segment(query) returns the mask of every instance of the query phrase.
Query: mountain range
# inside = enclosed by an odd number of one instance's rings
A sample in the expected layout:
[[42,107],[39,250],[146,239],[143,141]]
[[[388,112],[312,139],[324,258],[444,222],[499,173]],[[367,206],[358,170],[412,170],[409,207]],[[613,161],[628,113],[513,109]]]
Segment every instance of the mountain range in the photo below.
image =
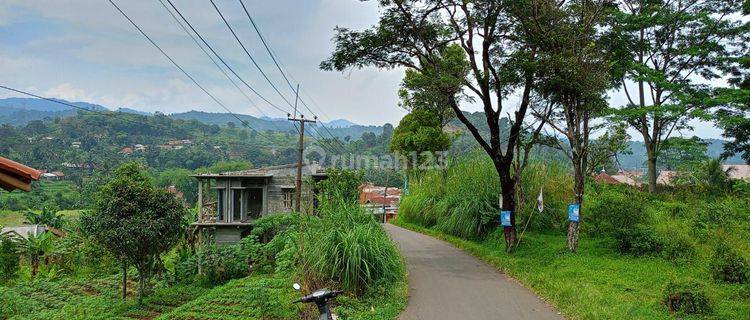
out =
[[[7,98],[0,100],[0,125],[7,124],[18,126],[24,125],[31,121],[73,116],[79,111],[75,108],[43,99],[27,98]],[[225,126],[233,125],[241,127],[243,121],[256,130],[263,131],[271,130],[273,131],[292,132],[296,130],[292,123],[284,118],[256,117],[248,115],[223,113],[214,113],[194,110],[186,112],[169,114],[173,119],[194,120],[204,123]],[[383,126],[367,125],[359,125],[344,119],[336,119],[324,124],[325,128],[318,124],[307,124],[308,134],[325,137],[334,136],[341,139],[348,138],[354,140],[360,139],[363,133],[369,132],[380,134],[383,130]],[[621,167],[629,169],[643,167],[646,156],[644,144],[638,141],[630,141],[630,147],[632,154],[619,156]],[[708,155],[712,157],[719,157],[723,150],[723,146],[726,141],[718,139],[705,139],[708,143]],[[113,110],[100,105],[83,102],[71,102],[59,100],[83,109],[101,112]],[[477,127],[483,132],[486,126],[481,112],[465,113],[471,121],[477,123]],[[126,108],[118,108],[118,112],[137,114],[147,116],[153,115],[152,113]],[[729,164],[739,164],[744,162],[738,155],[725,160]],[[456,131],[463,131],[463,126],[455,120],[451,127]]]
[[[0,124],[10,124],[16,126],[22,126],[31,121],[73,116],[80,110],[77,108],[47,100],[32,98],[7,98],[0,100]],[[285,132],[296,131],[293,123],[284,118],[256,117],[248,115],[224,113],[214,113],[194,110],[186,112],[169,114],[169,116],[175,119],[199,121],[208,124],[213,124],[223,126],[234,125],[239,127],[245,123],[254,129],[260,131],[272,130]],[[312,128],[307,133],[327,137],[333,136],[342,139],[359,139],[363,133],[368,132],[379,134],[382,130],[382,126],[366,125],[360,125],[344,119],[336,119],[329,122],[314,124],[307,124],[306,128]],[[58,101],[70,104],[82,109],[101,112],[114,110],[100,105],[83,102],[71,102],[63,100]],[[124,107],[115,110],[118,112],[150,116],[154,114],[152,113]]]

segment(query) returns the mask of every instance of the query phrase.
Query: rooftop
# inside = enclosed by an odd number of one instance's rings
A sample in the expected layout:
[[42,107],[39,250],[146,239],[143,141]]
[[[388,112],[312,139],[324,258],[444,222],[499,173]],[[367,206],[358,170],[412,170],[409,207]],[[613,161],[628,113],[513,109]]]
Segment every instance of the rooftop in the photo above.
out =
[[41,171],[30,167],[0,156],[0,188],[4,189],[10,192],[16,189],[27,191],[31,191],[31,180],[39,180],[43,172]]

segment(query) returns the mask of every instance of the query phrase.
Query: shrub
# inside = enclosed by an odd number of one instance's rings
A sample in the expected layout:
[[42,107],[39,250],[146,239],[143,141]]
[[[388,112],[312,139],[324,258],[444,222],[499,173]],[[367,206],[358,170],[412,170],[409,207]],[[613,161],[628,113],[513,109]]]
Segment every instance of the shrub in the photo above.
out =
[[199,249],[196,254],[197,262],[197,267],[200,272],[198,276],[199,282],[210,285],[222,284],[230,280],[247,276],[249,272],[247,257],[238,245],[228,245],[222,246],[208,245]]
[[715,280],[730,283],[746,283],[749,275],[750,275],[750,268],[747,260],[743,257],[735,250],[723,242],[716,246],[714,255],[709,265],[712,275]]
[[681,233],[675,232],[668,232],[663,238],[664,242],[663,255],[665,259],[674,262],[683,262],[691,260],[696,256],[696,245],[690,237]]
[[8,237],[0,235],[0,283],[3,283],[15,278],[17,272],[19,268],[20,257],[16,243],[14,242]]
[[[633,225],[640,224],[647,224],[651,221],[646,209],[646,199],[647,195],[630,187],[616,186],[607,186],[601,185],[593,189],[587,197],[583,207],[584,213],[583,217],[584,221],[582,226],[586,232],[593,235],[606,236],[613,235],[622,230],[631,229]],[[635,202],[634,199],[640,199]]]
[[652,229],[640,225],[636,225],[629,228],[624,228],[617,231],[614,236],[617,244],[618,251],[623,254],[630,254],[638,256],[659,253],[664,249],[664,240]]
[[295,260],[293,260],[296,252],[296,226],[298,225],[300,216],[296,214],[274,214],[256,220],[250,235],[242,240],[241,246],[243,251],[247,256],[254,269],[271,269],[265,271],[273,271],[274,268],[279,271],[293,269]]
[[684,314],[699,314],[703,315],[711,313],[711,303],[703,287],[703,285],[693,280],[683,280],[681,281],[670,281],[664,291],[664,303],[669,308],[670,312],[674,312]]

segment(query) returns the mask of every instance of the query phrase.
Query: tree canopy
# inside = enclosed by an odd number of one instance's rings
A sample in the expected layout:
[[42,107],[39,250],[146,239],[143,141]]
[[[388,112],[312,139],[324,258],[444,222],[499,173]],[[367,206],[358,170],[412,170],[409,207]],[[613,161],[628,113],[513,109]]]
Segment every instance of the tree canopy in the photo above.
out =
[[81,217],[82,229],[98,243],[105,248],[124,265],[133,264],[139,272],[139,302],[143,297],[145,282],[157,264],[160,254],[170,249],[177,241],[185,226],[186,207],[166,190],[154,188],[139,162],[132,162],[123,165],[116,170],[113,179],[103,186],[97,196],[95,207],[92,212]]

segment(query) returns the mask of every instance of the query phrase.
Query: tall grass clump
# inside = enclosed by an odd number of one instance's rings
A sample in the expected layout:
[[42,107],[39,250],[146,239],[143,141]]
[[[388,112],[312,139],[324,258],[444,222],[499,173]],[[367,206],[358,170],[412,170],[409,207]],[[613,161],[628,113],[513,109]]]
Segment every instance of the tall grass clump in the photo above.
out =
[[[573,181],[569,166],[559,160],[548,161],[533,157],[523,172],[519,186],[520,189],[517,202],[518,213],[517,222],[522,228],[529,221],[528,230],[538,231],[563,230],[567,225],[567,216],[563,213],[567,213],[567,206],[573,199],[572,189]],[[540,191],[542,190],[544,209],[540,215],[537,208],[537,199]],[[528,221],[529,215],[533,215],[532,219]]]
[[428,171],[412,177],[409,187],[409,195],[403,198],[399,206],[399,216],[406,221],[429,227],[434,226],[437,222],[437,216],[433,209],[440,199],[444,196],[445,190],[445,174],[441,171]]
[[445,184],[445,194],[437,201],[432,209],[436,219],[435,228],[442,232],[464,238],[476,238],[484,236],[492,226],[493,221],[497,216],[499,185],[498,177],[494,167],[490,160],[486,157],[474,155],[456,162],[447,169]]
[[[433,228],[444,233],[468,239],[484,238],[498,222],[499,210],[498,196],[499,186],[498,176],[490,159],[483,154],[472,153],[452,163],[447,169],[426,171],[411,181],[409,194],[403,198],[399,210],[399,218],[407,222]],[[521,228],[529,221],[529,229],[540,231],[553,229],[558,230],[563,228],[565,221],[564,213],[571,194],[572,178],[567,167],[561,162],[532,159],[522,175],[517,201],[517,223]],[[537,197],[541,188],[544,193],[545,214],[537,215]],[[535,215],[531,220],[527,220],[530,214]]]
[[362,293],[376,286],[394,284],[404,278],[405,270],[401,256],[383,228],[355,202],[338,199],[327,199],[321,203],[319,217],[314,217],[306,221],[301,236],[304,240],[301,255],[306,274],[317,278],[317,282],[338,284],[347,291]]

